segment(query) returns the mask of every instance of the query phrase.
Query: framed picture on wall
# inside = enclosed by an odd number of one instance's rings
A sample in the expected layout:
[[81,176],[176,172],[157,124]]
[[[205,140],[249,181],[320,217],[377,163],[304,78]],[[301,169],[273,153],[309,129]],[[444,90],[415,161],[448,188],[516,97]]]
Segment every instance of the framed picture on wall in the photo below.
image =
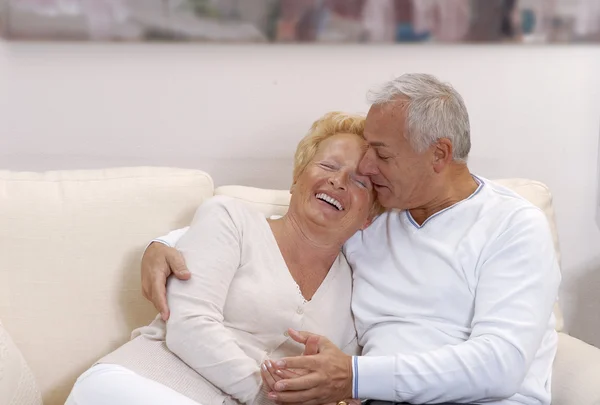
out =
[[595,0],[2,0],[0,25],[2,36],[10,40],[148,41],[174,41],[224,43],[409,43],[418,44],[441,43],[561,43],[600,42],[600,0]]

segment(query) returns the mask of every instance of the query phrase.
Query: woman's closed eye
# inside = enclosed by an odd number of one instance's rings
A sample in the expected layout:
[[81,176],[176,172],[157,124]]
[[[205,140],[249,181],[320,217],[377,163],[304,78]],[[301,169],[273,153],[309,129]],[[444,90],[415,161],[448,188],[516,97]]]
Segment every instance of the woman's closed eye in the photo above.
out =
[[323,162],[319,164],[321,165],[321,166],[329,170],[336,170],[337,168],[333,163]]
[[371,184],[370,180],[368,178],[358,177],[354,177],[354,181],[362,187],[365,188],[370,188]]

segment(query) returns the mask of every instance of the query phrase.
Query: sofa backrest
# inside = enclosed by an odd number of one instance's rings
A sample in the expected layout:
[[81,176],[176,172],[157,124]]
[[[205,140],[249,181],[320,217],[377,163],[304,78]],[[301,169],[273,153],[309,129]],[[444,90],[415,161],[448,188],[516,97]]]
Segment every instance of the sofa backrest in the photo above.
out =
[[133,329],[150,322],[157,313],[152,305],[142,297],[140,286],[140,258],[149,240],[190,223],[197,207],[215,191],[210,175],[200,171],[162,168],[126,168],[97,171],[73,171],[38,173],[0,172],[0,319],[32,369],[42,393],[45,405],[62,405],[77,376],[102,356],[124,343]]
[[[39,173],[0,172],[0,319],[29,364],[38,382],[46,405],[62,405],[77,376],[101,357],[127,341],[132,330],[150,322],[156,315],[155,309],[141,295],[139,264],[144,248],[151,239],[189,224],[197,207],[214,194],[228,195],[244,200],[266,215],[283,215],[287,210],[290,193],[286,190],[270,190],[239,186],[225,186],[214,189],[211,177],[202,171],[179,169],[142,167],[91,171],[70,171]],[[513,179],[500,181],[546,211],[557,241],[551,195],[542,183],[527,180]]]

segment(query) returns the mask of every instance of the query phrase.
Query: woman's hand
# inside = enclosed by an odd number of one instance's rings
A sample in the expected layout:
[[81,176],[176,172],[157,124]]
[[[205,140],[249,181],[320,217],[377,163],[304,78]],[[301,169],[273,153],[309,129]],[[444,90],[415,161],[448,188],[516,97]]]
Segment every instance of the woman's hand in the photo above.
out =
[[279,359],[275,364],[280,369],[298,370],[309,371],[304,375],[299,377],[277,381],[274,386],[275,390],[268,393],[269,398],[278,403],[286,403],[296,405],[313,405],[326,404],[344,398],[352,398],[352,357],[344,353],[325,337],[306,332],[300,332],[289,330],[290,337],[298,342],[306,345],[310,339],[316,339],[316,354]]
[[160,313],[163,320],[166,321],[169,317],[169,310],[166,295],[166,283],[169,276],[173,273],[178,279],[185,280],[190,279],[190,273],[187,268],[183,257],[177,249],[170,247],[158,242],[152,242],[146,250],[142,258],[141,268],[142,290],[143,296],[152,302],[155,307]]
[[[276,382],[285,379],[290,379],[299,377],[308,374],[309,371],[305,370],[300,370],[280,369],[270,360],[266,360],[261,366],[261,374],[267,393],[275,391],[274,386]],[[313,355],[318,353],[318,336],[311,336],[302,344],[305,344],[305,349],[302,355]]]
[[298,377],[302,376],[307,373],[302,370],[282,370],[277,368],[272,361],[266,360],[261,366],[261,375],[264,385],[265,392],[267,393],[274,391],[275,383],[283,379],[289,379]]

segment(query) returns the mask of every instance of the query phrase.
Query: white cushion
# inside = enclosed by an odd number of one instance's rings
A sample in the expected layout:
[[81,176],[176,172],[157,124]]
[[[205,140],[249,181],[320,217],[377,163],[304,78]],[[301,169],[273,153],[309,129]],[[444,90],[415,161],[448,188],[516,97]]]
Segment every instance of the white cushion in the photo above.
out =
[[33,375],[29,367],[26,363],[22,355],[0,322],[0,403],[7,405],[42,405],[41,395]]
[[[251,187],[237,186],[223,186],[215,189],[215,194],[228,195],[246,201],[266,215],[283,215],[287,210],[289,204],[290,194],[288,190],[277,190],[259,189]],[[526,179],[502,179],[493,181],[497,183],[509,188],[528,200],[543,210],[549,222],[553,235],[556,252],[560,259],[560,254],[557,231],[551,193],[547,186],[540,182]],[[563,320],[562,313],[557,302],[555,306],[556,328],[560,332],[563,328]]]
[[284,190],[264,189],[244,186],[230,185],[228,186],[222,186],[215,189],[215,195],[224,195],[238,199],[243,201],[265,215],[267,217],[275,215],[283,215],[287,212],[291,195],[288,190]]
[[163,168],[125,168],[100,171],[74,171],[39,173],[0,172],[0,317],[31,367],[40,387],[46,405],[62,405],[77,376],[99,358],[125,342],[134,328],[147,324],[157,314],[151,304],[142,297],[140,285],[140,258],[147,243],[153,238],[189,224],[197,207],[214,193],[213,181],[209,175],[201,171]]
[[552,387],[552,405],[600,405],[600,388],[598,384],[600,380],[600,350],[590,345],[563,333],[559,333],[559,338],[557,354],[553,364]]

